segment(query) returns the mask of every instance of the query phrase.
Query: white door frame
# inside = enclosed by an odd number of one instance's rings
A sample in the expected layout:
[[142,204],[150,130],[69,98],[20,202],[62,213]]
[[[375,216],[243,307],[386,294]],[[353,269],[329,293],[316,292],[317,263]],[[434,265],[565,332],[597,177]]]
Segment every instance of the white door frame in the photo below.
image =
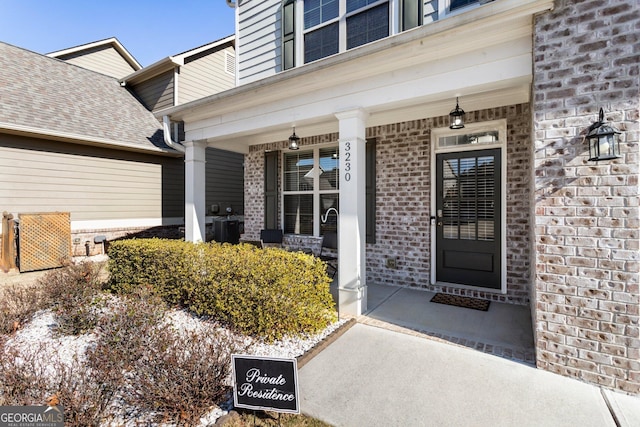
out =
[[[466,124],[462,130],[453,130],[449,128],[436,128],[431,131],[431,238],[431,285],[443,285],[472,290],[506,294],[507,290],[506,276],[507,276],[506,256],[507,200],[506,196],[507,184],[507,119]],[[436,154],[454,152],[474,151],[494,148],[501,148],[501,210],[500,214],[501,234],[501,255],[500,259],[501,269],[501,289],[484,288],[460,284],[442,282],[438,282],[436,276],[436,221],[432,218],[436,218]],[[479,144],[469,144],[457,146],[439,147],[439,138],[447,136],[498,130],[499,135],[497,143]]]

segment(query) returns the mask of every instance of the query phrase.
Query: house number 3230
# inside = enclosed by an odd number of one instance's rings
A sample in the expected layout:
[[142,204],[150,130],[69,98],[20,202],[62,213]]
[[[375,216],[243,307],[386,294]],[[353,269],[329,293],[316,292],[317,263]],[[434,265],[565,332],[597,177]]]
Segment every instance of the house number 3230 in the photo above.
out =
[[345,181],[350,181],[351,177],[351,146],[350,142],[346,142],[344,152],[345,150],[344,169],[344,177]]

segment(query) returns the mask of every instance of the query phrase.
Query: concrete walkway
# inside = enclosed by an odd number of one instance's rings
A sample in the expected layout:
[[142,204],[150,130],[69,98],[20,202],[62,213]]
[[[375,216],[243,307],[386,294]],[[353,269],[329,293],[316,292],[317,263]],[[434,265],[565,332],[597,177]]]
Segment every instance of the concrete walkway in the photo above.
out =
[[363,324],[357,324],[299,370],[299,382],[302,412],[325,421],[335,426],[519,426],[572,426],[589,427],[640,426],[640,398],[619,394],[509,360],[466,348]]

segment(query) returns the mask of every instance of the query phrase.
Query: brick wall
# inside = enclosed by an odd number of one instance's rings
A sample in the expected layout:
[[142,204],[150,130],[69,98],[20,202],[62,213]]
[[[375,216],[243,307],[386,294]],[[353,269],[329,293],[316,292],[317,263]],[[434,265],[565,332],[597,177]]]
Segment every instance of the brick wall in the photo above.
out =
[[[539,16],[535,21],[533,102],[535,141],[535,240],[536,250],[535,311],[537,360],[538,366],[547,370],[636,394],[640,392],[639,284],[638,131],[640,40],[640,14],[636,1],[580,1],[558,0],[554,11]],[[621,142],[622,158],[613,161],[587,162],[588,148],[584,139],[586,128],[596,120],[600,106],[605,110],[605,118],[622,131]]]
[[[430,147],[431,128],[448,127],[448,116],[386,125],[367,129],[367,138],[377,138],[376,173],[376,244],[367,244],[367,282],[417,287],[519,304],[528,304],[530,289],[530,230],[531,147],[530,128],[531,114],[528,104],[467,113],[467,123],[507,119],[507,167],[509,171],[507,189],[507,295],[448,287],[432,287],[430,283],[431,263],[430,235],[431,195]],[[252,146],[245,160],[245,240],[256,240],[263,225],[264,203],[264,150],[286,150],[287,141],[256,146]],[[338,134],[301,139],[302,146],[338,141]],[[396,268],[386,268],[386,258],[396,258]]]

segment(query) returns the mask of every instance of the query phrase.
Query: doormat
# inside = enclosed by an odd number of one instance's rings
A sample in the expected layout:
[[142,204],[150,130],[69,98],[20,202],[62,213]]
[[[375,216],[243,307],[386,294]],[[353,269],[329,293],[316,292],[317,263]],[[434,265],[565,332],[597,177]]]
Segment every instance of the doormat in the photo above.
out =
[[488,311],[490,303],[490,301],[475,298],[453,295],[441,293],[438,293],[432,297],[431,302],[467,308],[484,311]]

